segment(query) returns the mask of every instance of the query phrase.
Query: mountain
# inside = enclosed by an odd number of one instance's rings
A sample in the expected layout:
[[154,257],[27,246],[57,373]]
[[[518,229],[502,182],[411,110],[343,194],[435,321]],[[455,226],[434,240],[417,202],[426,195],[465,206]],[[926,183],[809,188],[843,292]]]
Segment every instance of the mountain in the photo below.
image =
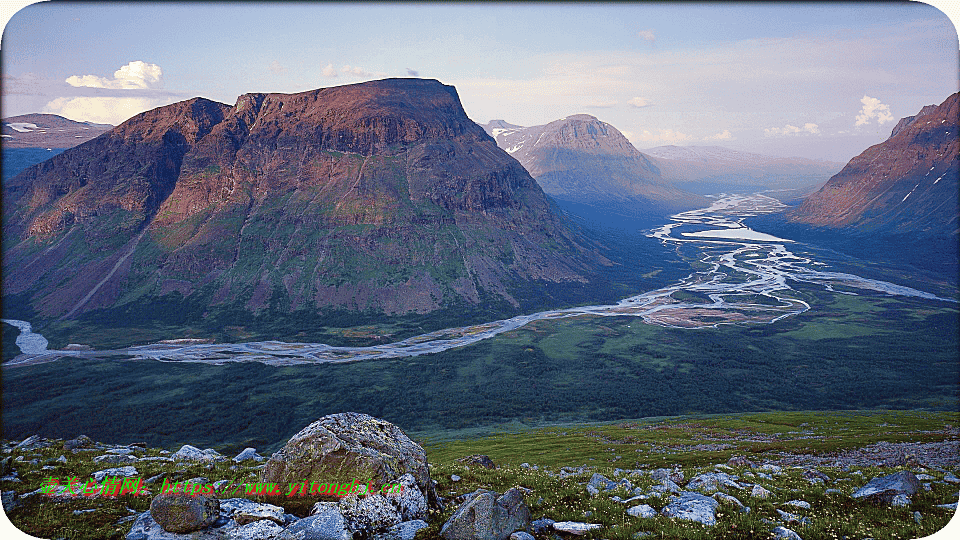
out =
[[749,193],[768,190],[799,192],[812,187],[819,188],[832,175],[841,169],[844,164],[796,157],[786,158],[737,151],[718,146],[677,146],[669,145],[644,150],[661,172],[662,176],[680,188],[696,193],[707,194],[726,192]]
[[658,220],[677,211],[710,205],[705,198],[679,189],[664,180],[659,169],[647,156],[640,152],[613,126],[587,114],[578,114],[540,126],[520,127],[496,119],[483,127],[496,140],[498,145],[519,161],[537,181],[546,193],[560,201],[591,207],[595,210],[634,218]]
[[113,125],[84,122],[76,122],[57,115],[35,113],[4,118],[2,122],[2,137],[4,149],[11,148],[69,148],[94,138],[112,129]]
[[233,106],[198,98],[147,111],[100,136],[24,171],[6,183],[4,202],[4,295],[12,295],[42,318],[71,318],[97,310],[134,317],[145,311],[176,318],[213,317],[217,312],[308,313],[340,311],[389,314],[424,313],[460,306],[497,305],[516,310],[564,291],[582,294],[601,258],[583,245],[552,208],[538,184],[477,125],[466,117],[455,89],[432,80],[391,79],[290,94],[245,94]]
[[958,153],[960,146],[958,119],[958,94],[953,94],[938,106],[925,106],[918,115],[901,120],[886,141],[871,147],[852,159],[818,191],[781,216],[757,217],[754,225],[799,239],[805,239],[858,255],[886,260],[900,260],[939,272],[955,282],[958,251]]

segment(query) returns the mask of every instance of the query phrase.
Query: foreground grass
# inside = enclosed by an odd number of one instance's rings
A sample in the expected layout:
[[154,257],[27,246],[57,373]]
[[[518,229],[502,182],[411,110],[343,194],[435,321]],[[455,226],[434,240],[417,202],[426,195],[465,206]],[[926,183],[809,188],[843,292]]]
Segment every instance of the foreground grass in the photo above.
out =
[[[638,532],[652,533],[652,538],[723,539],[773,538],[771,530],[781,523],[799,533],[803,539],[917,538],[933,534],[945,526],[954,512],[937,506],[957,502],[957,485],[943,482],[944,474],[960,472],[956,464],[943,468],[920,454],[905,460],[888,460],[877,450],[875,463],[842,464],[845,454],[880,447],[877,443],[944,443],[958,440],[958,414],[953,412],[879,411],[835,412],[796,412],[684,417],[599,424],[582,424],[503,432],[483,437],[443,440],[439,436],[417,437],[426,449],[439,494],[448,501],[445,510],[431,514],[430,525],[417,538],[439,539],[440,528],[457,507],[458,497],[482,487],[501,492],[517,485],[528,490],[526,500],[534,518],[600,523],[604,527],[587,535],[587,539],[632,540]],[[743,456],[758,464],[794,459],[800,454],[814,457],[833,456],[838,461],[829,465],[789,467],[767,479],[747,465],[722,470],[747,482],[761,484],[773,494],[765,500],[751,496],[749,490],[727,492],[752,509],[748,514],[731,505],[721,505],[714,528],[661,516],[646,519],[628,516],[626,508],[642,502],[659,510],[669,502],[668,494],[625,505],[610,498],[615,495],[625,499],[631,496],[624,487],[591,498],[584,486],[595,472],[613,479],[625,478],[646,493],[655,482],[644,471],[665,467],[682,471],[686,479],[713,469],[733,456]],[[151,496],[83,497],[59,500],[37,495],[19,499],[18,506],[8,514],[12,522],[25,532],[43,538],[123,538],[132,526],[133,517],[149,508]],[[34,450],[12,450],[12,444],[4,441],[2,459],[8,457],[21,482],[0,481],[3,492],[15,491],[20,496],[35,490],[48,478],[77,478],[83,483],[95,471],[118,466],[92,462],[102,451],[65,452],[60,443]],[[178,482],[200,477],[211,483],[224,479],[236,485],[255,481],[260,465],[251,461],[240,465],[229,461],[205,464],[142,460],[146,458],[163,458],[175,449],[147,449],[136,452],[140,460],[132,464],[143,479],[159,476]],[[852,499],[849,495],[875,477],[906,469],[929,475],[930,490],[916,494],[907,508],[880,508]],[[300,517],[306,516],[313,501],[280,498],[269,501]],[[488,454],[499,467],[491,470],[457,461],[468,454]],[[784,523],[778,508],[808,518],[806,525]],[[807,468],[817,469],[830,481],[812,484],[803,474]],[[809,511],[783,505],[793,499],[811,503]],[[145,486],[157,494],[162,479]]]

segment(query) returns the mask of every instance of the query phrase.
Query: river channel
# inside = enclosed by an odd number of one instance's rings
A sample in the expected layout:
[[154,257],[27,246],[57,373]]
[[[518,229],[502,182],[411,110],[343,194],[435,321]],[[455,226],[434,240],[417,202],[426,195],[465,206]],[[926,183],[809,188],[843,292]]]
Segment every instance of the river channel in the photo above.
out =
[[212,363],[256,361],[272,365],[343,362],[416,356],[469,345],[540,320],[585,316],[637,316],[646,323],[669,327],[695,329],[726,324],[769,324],[811,309],[793,287],[805,282],[841,294],[858,294],[856,290],[956,303],[954,299],[946,299],[908,287],[846,273],[827,271],[827,264],[789,250],[793,242],[749,229],[742,222],[748,217],[778,211],[784,207],[781,202],[762,194],[719,196],[711,207],[675,214],[669,223],[649,232],[649,236],[680,249],[691,261],[696,270],[676,284],[623,299],[616,304],[578,307],[547,311],[476,325],[438,330],[393,343],[363,347],[332,346],[319,343],[290,343],[275,341],[236,343],[159,343],[112,350],[47,350],[47,339],[33,332],[28,322],[4,319],[22,330],[16,342],[23,353],[2,366],[13,367],[49,362],[65,357],[151,359],[162,361]]

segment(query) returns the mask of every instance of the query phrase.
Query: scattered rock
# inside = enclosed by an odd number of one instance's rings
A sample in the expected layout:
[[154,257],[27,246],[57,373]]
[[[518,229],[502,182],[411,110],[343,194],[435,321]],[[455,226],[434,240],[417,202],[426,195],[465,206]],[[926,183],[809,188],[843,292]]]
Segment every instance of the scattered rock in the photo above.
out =
[[897,495],[913,496],[921,487],[920,482],[911,471],[902,471],[883,477],[876,477],[870,480],[867,485],[861,488],[851,495],[855,499],[863,499],[877,505],[890,505]]
[[657,511],[652,507],[643,503],[642,505],[633,506],[627,510],[628,515],[635,517],[648,518],[653,518],[658,515]]
[[230,540],[273,540],[278,538],[284,531],[283,527],[270,520],[257,520],[230,530],[229,535]]
[[470,465],[477,465],[489,469],[495,469],[497,468],[496,464],[492,460],[492,459],[485,455],[481,455],[477,454],[477,455],[466,456],[457,460],[458,462]]
[[161,494],[154,498],[150,506],[150,513],[152,517],[165,531],[177,533],[185,533],[195,531],[212,525],[219,516],[220,505],[217,499],[199,495],[192,496],[181,494]]
[[566,521],[564,522],[556,522],[552,524],[553,529],[559,532],[563,532],[576,535],[581,536],[589,532],[589,531],[602,528],[602,524],[594,524],[579,522],[574,522]]
[[392,482],[393,485],[399,485],[400,489],[398,493],[391,492],[386,494],[386,498],[395,507],[403,521],[417,520],[425,518],[428,512],[428,502],[424,495],[419,489],[415,478],[410,473],[406,473],[398,479]]
[[554,520],[547,518],[541,518],[531,522],[530,530],[534,534],[541,534],[553,530],[553,525],[555,522]]
[[401,522],[401,518],[395,507],[380,493],[362,498],[356,495],[351,495],[340,500],[339,509],[345,520],[347,528],[354,533],[359,532],[366,537],[375,533],[384,531]]
[[457,475],[454,474],[450,476],[451,481],[454,482],[459,482],[461,479],[461,477]]
[[417,531],[429,526],[424,520],[417,520],[405,521],[391,527],[384,532],[374,536],[371,540],[413,540]]
[[790,529],[780,526],[773,529],[773,533],[777,539],[792,540],[802,540],[802,538],[795,532]]
[[671,495],[671,502],[660,512],[665,516],[688,520],[696,521],[708,526],[716,525],[716,521],[714,513],[719,504],[715,499],[693,492],[685,491],[678,495]]
[[518,531],[510,534],[510,540],[535,540],[535,538],[530,534],[526,532],[522,531]]
[[811,504],[807,502],[799,500],[792,500],[783,504],[787,505],[805,509],[811,509]]
[[170,456],[174,461],[193,461],[202,462],[221,461],[227,458],[212,449],[201,450],[190,445],[183,445],[179,450]]
[[262,461],[267,459],[257,453],[255,448],[246,447],[245,449],[232,459],[233,461],[238,463],[249,460]]
[[352,540],[353,535],[346,527],[346,521],[337,509],[334,502],[332,507],[324,507],[322,511],[299,520],[290,525],[278,536],[278,540]]
[[104,455],[93,457],[93,463],[117,464],[132,463],[139,461],[136,457],[131,455],[117,454],[106,454]]
[[231,518],[239,525],[244,525],[256,521],[267,519],[272,521],[280,525],[284,525],[286,521],[283,508],[272,504],[260,503],[244,498],[233,498],[220,501],[219,506],[221,515]]
[[758,498],[765,499],[771,496],[771,492],[758,484],[753,486],[751,492],[751,496]]
[[100,483],[106,477],[126,477],[137,476],[138,472],[136,468],[132,466],[127,466],[123,467],[106,469],[94,472],[92,476],[97,483]]
[[443,526],[440,535],[448,540],[505,540],[514,532],[520,530],[529,530],[531,525],[530,513],[523,499],[523,494],[516,488],[512,488],[500,496],[495,492],[481,489],[473,493],[455,512]]

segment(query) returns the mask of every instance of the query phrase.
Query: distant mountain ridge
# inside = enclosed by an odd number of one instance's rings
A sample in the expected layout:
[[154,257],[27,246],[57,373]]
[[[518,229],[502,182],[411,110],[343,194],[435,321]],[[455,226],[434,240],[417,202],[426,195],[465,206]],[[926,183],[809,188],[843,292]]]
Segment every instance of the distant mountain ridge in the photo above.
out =
[[244,94],[233,106],[197,98],[142,113],[102,136],[30,168],[7,182],[4,200],[4,295],[17,295],[43,317],[73,317],[96,309],[161,309],[163,299],[179,298],[171,306],[200,315],[216,308],[284,313],[333,309],[390,314],[425,313],[455,305],[520,305],[543,300],[558,289],[581,290],[598,264],[605,262],[566,228],[535,181],[464,113],[455,89],[432,80],[392,79],[290,94]]
[[684,189],[697,193],[707,194],[725,191],[731,192],[753,192],[767,190],[801,190],[810,186],[820,186],[833,174],[840,170],[843,164],[797,157],[786,158],[733,150],[719,146],[679,146],[669,145],[644,150],[656,165],[665,179]]
[[706,198],[679,189],[663,179],[657,166],[645,155],[639,151],[613,126],[587,114],[578,114],[540,126],[520,127],[498,119],[490,122],[483,127],[496,140],[498,145],[519,161],[537,181],[546,193],[559,200],[590,206],[626,216],[647,219],[658,219],[679,211],[707,205]]
[[87,122],[76,122],[57,115],[38,113],[32,113],[18,116],[9,117],[2,120],[2,143],[4,148],[70,148],[94,138],[112,129],[112,125]]

